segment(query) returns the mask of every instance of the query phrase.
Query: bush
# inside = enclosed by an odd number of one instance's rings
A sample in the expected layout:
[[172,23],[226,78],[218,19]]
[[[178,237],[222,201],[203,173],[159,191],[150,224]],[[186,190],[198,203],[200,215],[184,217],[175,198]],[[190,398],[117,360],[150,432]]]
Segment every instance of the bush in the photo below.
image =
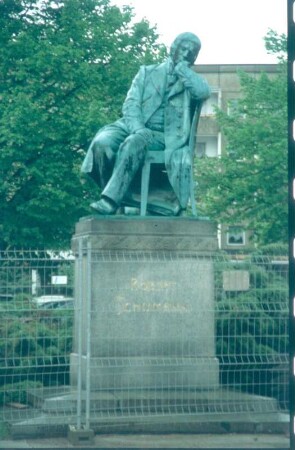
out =
[[[273,261],[273,255],[262,255],[257,253],[242,261],[234,263],[225,259],[216,263],[216,292],[217,296],[216,307],[216,354],[220,361],[221,375],[221,382],[248,392],[271,396],[286,399],[287,385],[278,387],[278,381],[284,378],[289,349],[288,326],[288,283],[286,275],[286,264],[279,268]],[[222,282],[225,270],[233,271],[244,270],[248,271],[250,283],[248,290],[224,291]],[[284,390],[284,393],[280,392],[280,388]]]
[[3,406],[13,402],[25,404],[27,403],[27,394],[28,390],[35,388],[39,388],[43,386],[41,382],[36,382],[26,380],[28,381],[19,382],[10,384],[6,384],[0,388],[0,405]]
[[28,299],[19,297],[11,301],[1,304],[1,312],[2,320],[0,324],[0,364],[0,385],[15,382],[20,382],[25,379],[42,381],[46,385],[68,382],[69,364],[69,356],[72,349],[73,315],[73,310],[54,310],[45,312],[37,309]]

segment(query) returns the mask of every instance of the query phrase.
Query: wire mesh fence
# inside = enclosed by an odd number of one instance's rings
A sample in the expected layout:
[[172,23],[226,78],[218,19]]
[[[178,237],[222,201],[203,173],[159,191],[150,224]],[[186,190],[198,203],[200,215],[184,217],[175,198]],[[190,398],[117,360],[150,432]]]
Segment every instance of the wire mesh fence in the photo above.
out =
[[288,361],[289,357],[288,330],[288,269],[287,258],[257,255],[240,260],[235,258],[228,261],[217,261],[215,306],[216,310],[216,350],[221,366],[221,383],[229,388],[237,388],[241,391],[277,399],[280,409],[288,410]]
[[5,421],[35,420],[42,414],[46,419],[89,426],[95,420],[103,421],[137,417],[149,420],[160,415],[212,414],[250,412],[269,413],[288,410],[288,266],[286,257],[242,255],[238,257],[219,253],[211,257],[201,257],[187,251],[176,256],[168,252],[94,252],[81,250],[75,258],[70,252],[11,251],[0,253],[0,305],[2,316],[0,342],[0,401]]
[[11,251],[0,253],[0,307],[1,311],[0,356],[0,401],[4,414],[4,418],[18,419],[32,416],[30,405],[30,393],[35,389],[44,389],[69,385],[69,356],[72,347],[74,303],[73,298],[73,259],[69,253],[63,254],[53,252],[31,251]]

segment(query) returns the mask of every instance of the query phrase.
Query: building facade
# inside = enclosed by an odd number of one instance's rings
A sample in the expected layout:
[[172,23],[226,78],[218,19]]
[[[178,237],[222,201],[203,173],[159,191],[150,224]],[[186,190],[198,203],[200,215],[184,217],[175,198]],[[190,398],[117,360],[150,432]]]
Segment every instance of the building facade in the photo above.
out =
[[[196,66],[196,71],[204,77],[208,82],[211,88],[212,93],[210,98],[204,103],[201,114],[198,129],[196,148],[196,159],[203,156],[212,157],[218,157],[224,151],[226,143],[222,131],[218,125],[215,116],[215,111],[216,107],[220,108],[230,114],[232,108],[234,108],[242,94],[239,75],[241,71],[253,76],[258,76],[263,72],[270,76],[276,75],[278,71],[278,64],[245,64],[241,65],[229,64],[224,65],[200,65]],[[229,251],[248,250],[254,247],[251,239],[251,232],[241,224],[232,225],[220,224],[219,229],[219,244],[222,249]]]

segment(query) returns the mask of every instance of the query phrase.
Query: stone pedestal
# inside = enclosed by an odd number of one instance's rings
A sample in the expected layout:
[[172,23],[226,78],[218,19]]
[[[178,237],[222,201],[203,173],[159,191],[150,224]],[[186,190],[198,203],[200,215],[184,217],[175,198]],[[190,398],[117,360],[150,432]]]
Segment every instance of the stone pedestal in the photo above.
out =
[[[71,247],[76,255],[76,308],[74,350],[71,356],[71,385],[76,386],[79,363],[82,375],[82,386],[85,387],[87,375],[92,390],[137,389],[218,389],[218,362],[215,356],[214,327],[214,280],[212,255],[217,249],[216,231],[212,223],[191,218],[139,217],[116,216],[110,217],[96,216],[83,219],[77,224]],[[81,342],[79,348],[79,322]],[[82,357],[77,356],[80,348]]]

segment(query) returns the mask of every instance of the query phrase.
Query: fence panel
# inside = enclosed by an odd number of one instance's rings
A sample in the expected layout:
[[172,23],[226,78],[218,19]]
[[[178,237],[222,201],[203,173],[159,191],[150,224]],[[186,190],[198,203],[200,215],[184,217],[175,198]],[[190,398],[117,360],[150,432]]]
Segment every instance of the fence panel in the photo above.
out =
[[[74,293],[74,256],[69,252],[12,251],[0,253],[0,306],[2,319],[0,327],[0,401],[5,421],[35,420],[42,415],[55,422],[90,427],[93,421],[103,423],[137,417],[148,422],[160,416],[211,415],[246,412],[269,413],[288,410],[288,266],[286,257],[215,255],[210,261],[185,255],[174,260],[166,253],[138,256],[126,253],[116,255],[116,273],[114,273],[114,254],[85,252],[76,265],[76,278],[86,276],[87,290]],[[188,288],[186,283],[178,283],[177,267],[185,265],[189,284],[196,289]],[[135,274],[128,286],[122,282],[126,261]],[[98,299],[92,288],[93,277],[99,280],[100,292]],[[202,297],[209,288],[214,302],[204,302]],[[145,266],[145,273],[137,271]],[[207,274],[212,268],[212,278]],[[212,328],[208,324],[213,317]],[[194,323],[198,323],[198,329],[194,329]]]
[[233,257],[230,261],[216,260],[215,297],[216,319],[216,345],[217,353],[220,363],[220,374],[222,385],[227,388],[276,399],[280,410],[288,410],[288,374],[289,348],[288,325],[288,270],[287,257],[259,256],[253,256],[242,259]]
[[69,356],[72,348],[74,309],[74,259],[70,252],[61,253],[57,252],[29,251],[8,251],[0,253],[0,307],[1,311],[0,338],[0,401],[5,420],[22,420],[40,415],[40,411],[37,406],[42,404],[44,393],[56,391],[60,392],[69,390]]

